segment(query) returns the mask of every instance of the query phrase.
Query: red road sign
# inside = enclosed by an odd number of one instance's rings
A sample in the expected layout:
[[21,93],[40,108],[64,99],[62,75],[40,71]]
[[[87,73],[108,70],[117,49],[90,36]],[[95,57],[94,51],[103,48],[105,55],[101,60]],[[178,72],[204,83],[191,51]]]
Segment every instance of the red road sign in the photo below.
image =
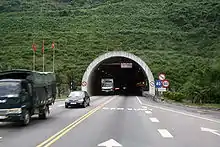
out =
[[86,86],[87,84],[87,82],[83,81],[82,84],[82,86]]
[[159,74],[159,80],[163,81],[164,79],[165,81],[166,75],[164,73],[160,73],[162,74]]
[[168,88],[169,86],[169,81],[168,80],[164,80],[163,82],[162,80],[162,84],[164,88]]

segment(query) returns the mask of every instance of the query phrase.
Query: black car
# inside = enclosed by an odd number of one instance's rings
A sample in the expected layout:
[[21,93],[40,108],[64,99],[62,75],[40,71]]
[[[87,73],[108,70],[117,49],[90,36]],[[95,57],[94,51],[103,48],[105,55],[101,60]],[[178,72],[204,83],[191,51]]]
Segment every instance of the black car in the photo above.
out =
[[69,108],[71,106],[77,105],[81,106],[85,108],[90,105],[90,97],[86,91],[74,91],[70,93],[68,97],[65,101],[65,108]]

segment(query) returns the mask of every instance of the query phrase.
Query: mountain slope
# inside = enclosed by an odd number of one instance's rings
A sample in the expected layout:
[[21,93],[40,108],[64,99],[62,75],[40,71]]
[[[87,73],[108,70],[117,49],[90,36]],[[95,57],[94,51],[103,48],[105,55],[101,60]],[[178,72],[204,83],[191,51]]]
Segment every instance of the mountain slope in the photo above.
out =
[[133,53],[143,59],[149,66],[152,70],[156,79],[159,72],[165,72],[172,85],[172,90],[182,90],[185,83],[189,80],[193,73],[197,73],[210,65],[217,63],[217,59],[220,55],[220,2],[217,0],[177,0],[173,1],[169,0],[133,0],[92,0],[88,1],[82,0],[31,0],[1,0],[0,5],[0,39],[1,48],[0,53],[0,70],[15,68],[23,68],[32,69],[32,53],[31,46],[33,41],[38,45],[37,58],[37,70],[42,70],[42,61],[41,48],[42,40],[45,39],[46,55],[46,71],[52,71],[52,55],[51,44],[53,40],[56,42],[56,72],[60,75],[63,83],[67,82],[66,76],[73,72],[74,78],[79,83],[86,68],[93,59],[100,55],[112,50],[121,50]]

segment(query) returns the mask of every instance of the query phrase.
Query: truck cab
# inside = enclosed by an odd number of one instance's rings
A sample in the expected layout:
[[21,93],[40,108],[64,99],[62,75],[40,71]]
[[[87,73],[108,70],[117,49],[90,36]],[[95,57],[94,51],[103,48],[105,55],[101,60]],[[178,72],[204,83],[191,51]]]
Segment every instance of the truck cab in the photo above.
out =
[[13,121],[17,120],[21,121],[25,118],[22,117],[25,108],[28,108],[31,104],[30,97],[32,92],[31,85],[31,84],[24,80],[12,79],[3,79],[1,80],[0,81],[0,119],[2,120],[9,121]]
[[104,78],[106,79],[102,79],[101,82],[101,89],[104,94],[110,94],[114,93],[114,80],[110,78]]

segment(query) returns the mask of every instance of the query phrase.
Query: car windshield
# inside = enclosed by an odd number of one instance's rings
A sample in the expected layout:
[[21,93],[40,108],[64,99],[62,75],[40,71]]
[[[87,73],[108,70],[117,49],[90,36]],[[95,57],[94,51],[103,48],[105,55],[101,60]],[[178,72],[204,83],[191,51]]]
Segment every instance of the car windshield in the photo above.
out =
[[16,82],[6,81],[7,82],[3,81],[5,82],[0,82],[0,97],[2,96],[14,94],[18,94],[19,93],[21,88],[20,87],[20,82]]
[[79,97],[84,95],[84,93],[80,91],[74,91],[76,92],[71,92],[69,96],[70,97]]

